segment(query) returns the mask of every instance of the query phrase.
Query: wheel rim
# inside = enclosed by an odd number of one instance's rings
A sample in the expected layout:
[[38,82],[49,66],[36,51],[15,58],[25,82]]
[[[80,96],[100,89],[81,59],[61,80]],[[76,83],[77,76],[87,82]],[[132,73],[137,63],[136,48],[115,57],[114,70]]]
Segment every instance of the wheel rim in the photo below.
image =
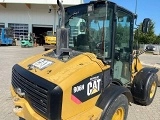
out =
[[119,107],[115,112],[112,118],[112,120],[124,120],[124,114],[125,112],[123,108],[121,107]]
[[150,98],[153,98],[154,95],[156,90],[156,84],[155,80],[152,84],[150,92]]

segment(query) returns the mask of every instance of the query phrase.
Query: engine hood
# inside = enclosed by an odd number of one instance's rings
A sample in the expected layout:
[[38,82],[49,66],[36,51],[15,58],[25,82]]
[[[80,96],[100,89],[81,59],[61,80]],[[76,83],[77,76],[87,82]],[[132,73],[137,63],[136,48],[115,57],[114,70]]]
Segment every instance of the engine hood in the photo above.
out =
[[98,60],[94,54],[88,53],[82,53],[77,55],[66,61],[63,61],[59,59],[49,56],[45,55],[47,54],[52,51],[49,51],[48,53],[40,54],[29,58],[19,63],[20,66],[33,73],[47,80],[56,84],[62,84],[60,83],[66,84],[67,82],[65,81],[73,81],[70,79],[76,79],[77,81],[80,79],[84,79],[97,73],[103,72],[102,71],[103,66],[104,68],[104,64],[100,61],[102,60]]

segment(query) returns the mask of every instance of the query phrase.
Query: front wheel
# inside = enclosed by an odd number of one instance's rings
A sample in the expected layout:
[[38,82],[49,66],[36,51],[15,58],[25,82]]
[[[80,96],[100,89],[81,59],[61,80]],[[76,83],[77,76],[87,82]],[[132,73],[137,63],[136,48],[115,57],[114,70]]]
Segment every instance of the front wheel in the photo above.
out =
[[104,115],[101,120],[126,120],[128,113],[128,100],[126,96],[122,94],[118,96],[112,103],[109,107],[110,108],[106,111],[103,112],[105,112]]

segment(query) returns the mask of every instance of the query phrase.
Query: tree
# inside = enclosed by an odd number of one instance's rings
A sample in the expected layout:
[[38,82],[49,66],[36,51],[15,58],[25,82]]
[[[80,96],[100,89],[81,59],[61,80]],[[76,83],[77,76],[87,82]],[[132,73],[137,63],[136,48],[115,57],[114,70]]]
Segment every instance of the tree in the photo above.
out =
[[148,33],[142,33],[142,29],[141,31],[142,27],[142,22],[140,25],[135,31],[135,34],[134,37],[136,43],[137,39],[139,43],[142,44],[153,44],[158,42],[157,36],[155,34],[154,27],[155,29],[155,24],[152,20],[151,22]]
[[156,38],[157,39],[153,42],[156,44],[160,44],[160,33]]

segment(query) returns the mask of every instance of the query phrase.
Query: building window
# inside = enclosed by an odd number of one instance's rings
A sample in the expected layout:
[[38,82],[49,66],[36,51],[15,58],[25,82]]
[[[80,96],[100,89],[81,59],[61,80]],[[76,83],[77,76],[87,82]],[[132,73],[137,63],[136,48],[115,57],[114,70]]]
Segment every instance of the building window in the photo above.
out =
[[22,36],[23,34],[24,38],[28,38],[28,24],[18,24],[14,23],[10,23],[9,22],[8,27],[12,28],[14,32],[13,31],[14,35],[14,39],[15,37],[18,41],[21,34]]
[[5,26],[5,24],[4,23],[0,23],[0,28],[4,28]]

